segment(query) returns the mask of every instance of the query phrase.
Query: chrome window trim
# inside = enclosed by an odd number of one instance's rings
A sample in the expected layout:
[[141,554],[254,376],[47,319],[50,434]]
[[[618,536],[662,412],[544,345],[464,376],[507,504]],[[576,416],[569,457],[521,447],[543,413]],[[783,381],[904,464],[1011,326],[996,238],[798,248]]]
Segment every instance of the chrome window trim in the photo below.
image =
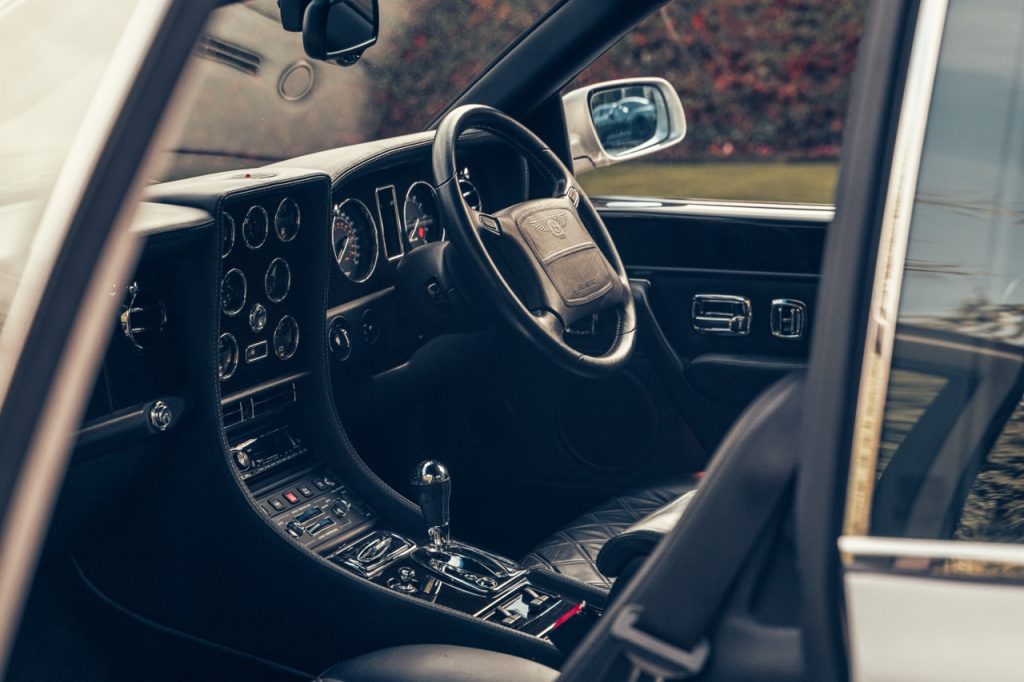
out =
[[1002,543],[975,542],[959,540],[938,540],[861,536],[842,536],[838,542],[840,550],[846,556],[864,558],[918,559],[948,561],[959,560],[1024,566],[1024,546]]
[[709,217],[739,219],[785,220],[797,222],[829,223],[834,219],[835,211],[834,207],[826,205],[804,204],[781,204],[746,202],[678,201],[651,199],[629,199],[610,197],[603,200],[598,199],[597,210],[603,216],[626,215],[632,214],[672,216],[677,217]]
[[[110,283],[126,280],[141,244],[130,236],[130,225],[141,191],[142,184],[138,179],[126,196],[93,273],[71,332],[77,342],[68,345],[58,361],[51,388],[16,483],[0,533],[0,672],[5,666],[49,518],[67,461],[72,439],[107,338],[116,300],[109,295]],[[15,290],[7,320],[0,332],[0,356],[14,359],[10,362],[0,362],[0,406],[5,400],[53,267],[66,240],[69,227],[82,202],[86,186],[132,89],[153,41],[165,21],[173,0],[147,0],[137,3],[112,54],[47,200],[36,230],[41,247],[32,246],[22,277]]]
[[[908,240],[922,152],[949,0],[924,0],[919,8],[894,146],[892,162],[882,219],[878,253],[874,277],[853,433],[843,533],[838,547],[850,547],[845,536],[866,536],[870,528],[870,515],[876,468]],[[854,557],[843,552],[844,563],[850,566]]]

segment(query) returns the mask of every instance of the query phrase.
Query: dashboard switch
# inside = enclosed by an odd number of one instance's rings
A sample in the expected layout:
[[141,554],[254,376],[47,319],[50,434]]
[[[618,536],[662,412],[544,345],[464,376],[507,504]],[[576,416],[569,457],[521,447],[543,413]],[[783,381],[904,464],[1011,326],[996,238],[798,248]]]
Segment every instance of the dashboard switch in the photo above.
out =
[[327,528],[335,524],[335,521],[329,517],[325,517],[308,528],[308,532],[312,535],[315,535],[321,532]]
[[304,523],[317,517],[323,514],[321,507],[313,507],[297,515],[294,520],[300,523]]
[[286,527],[288,532],[292,537],[297,538],[301,537],[305,532],[302,526],[294,521],[288,523]]
[[291,504],[297,504],[300,502],[300,498],[292,491],[288,491],[283,494],[283,497]]

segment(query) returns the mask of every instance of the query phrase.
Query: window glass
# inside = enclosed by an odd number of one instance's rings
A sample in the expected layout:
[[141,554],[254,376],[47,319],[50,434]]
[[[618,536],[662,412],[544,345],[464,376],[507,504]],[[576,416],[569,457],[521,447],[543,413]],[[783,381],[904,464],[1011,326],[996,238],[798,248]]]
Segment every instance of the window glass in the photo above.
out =
[[276,0],[255,0],[227,5],[214,13],[197,45],[191,69],[193,101],[188,107],[179,141],[171,152],[163,180],[261,165],[317,151],[423,130],[507,45],[542,16],[554,0],[381,0],[380,5],[380,31],[378,41],[354,66],[344,68],[308,58],[303,50],[301,34],[283,30]]
[[1024,285],[1024,5],[1014,0],[951,0],[939,60],[912,214],[890,378],[871,509],[871,532],[877,535],[1024,543]]
[[676,89],[684,106],[689,129],[681,144],[643,158],[582,174],[580,182],[589,194],[822,203],[833,202],[839,151],[851,77],[864,14],[865,0],[816,0],[786,4],[764,0],[676,0],[649,17],[589,67],[567,89],[608,80],[641,76],[666,78]]
[[46,0],[16,0],[0,4],[0,66],[4,74],[0,104],[0,330],[6,320],[16,291],[21,285],[42,286],[45,282],[23,280],[25,266],[38,251],[53,250],[52,235],[38,233],[36,229],[57,175],[66,158],[135,5],[135,0],[109,0],[99,4]]

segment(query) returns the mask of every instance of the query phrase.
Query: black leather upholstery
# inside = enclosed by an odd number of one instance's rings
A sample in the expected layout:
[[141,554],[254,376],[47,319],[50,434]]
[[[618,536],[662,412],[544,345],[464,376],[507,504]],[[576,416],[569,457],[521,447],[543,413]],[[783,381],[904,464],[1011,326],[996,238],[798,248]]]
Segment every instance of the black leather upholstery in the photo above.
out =
[[551,682],[558,677],[558,671],[527,659],[481,649],[443,645],[410,645],[379,650],[336,665],[321,675],[316,682]]
[[697,479],[689,479],[685,481],[650,488],[633,492],[614,499],[580,517],[534,548],[520,563],[529,568],[547,568],[565,576],[602,589],[611,589],[612,578],[602,573],[597,566],[597,558],[602,548],[607,542],[668,503],[696,488]]
[[621,533],[610,539],[600,550],[596,563],[599,571],[604,575],[610,577],[617,577],[634,559],[647,557],[662,538],[676,526],[696,493],[696,490],[691,490],[631,525]]

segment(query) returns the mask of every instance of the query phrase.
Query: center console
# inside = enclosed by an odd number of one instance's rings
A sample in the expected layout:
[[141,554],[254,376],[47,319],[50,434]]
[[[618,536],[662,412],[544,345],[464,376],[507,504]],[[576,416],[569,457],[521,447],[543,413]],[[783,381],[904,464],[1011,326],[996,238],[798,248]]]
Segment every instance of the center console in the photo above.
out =
[[314,552],[343,571],[407,597],[448,608],[503,627],[557,644],[561,633],[575,641],[600,612],[582,596],[499,555],[449,538],[450,476],[438,462],[423,462],[414,473],[413,488],[425,519],[422,540],[389,528],[371,507],[330,470],[316,464],[303,443],[286,422],[231,441],[231,460],[269,521],[294,542]]

